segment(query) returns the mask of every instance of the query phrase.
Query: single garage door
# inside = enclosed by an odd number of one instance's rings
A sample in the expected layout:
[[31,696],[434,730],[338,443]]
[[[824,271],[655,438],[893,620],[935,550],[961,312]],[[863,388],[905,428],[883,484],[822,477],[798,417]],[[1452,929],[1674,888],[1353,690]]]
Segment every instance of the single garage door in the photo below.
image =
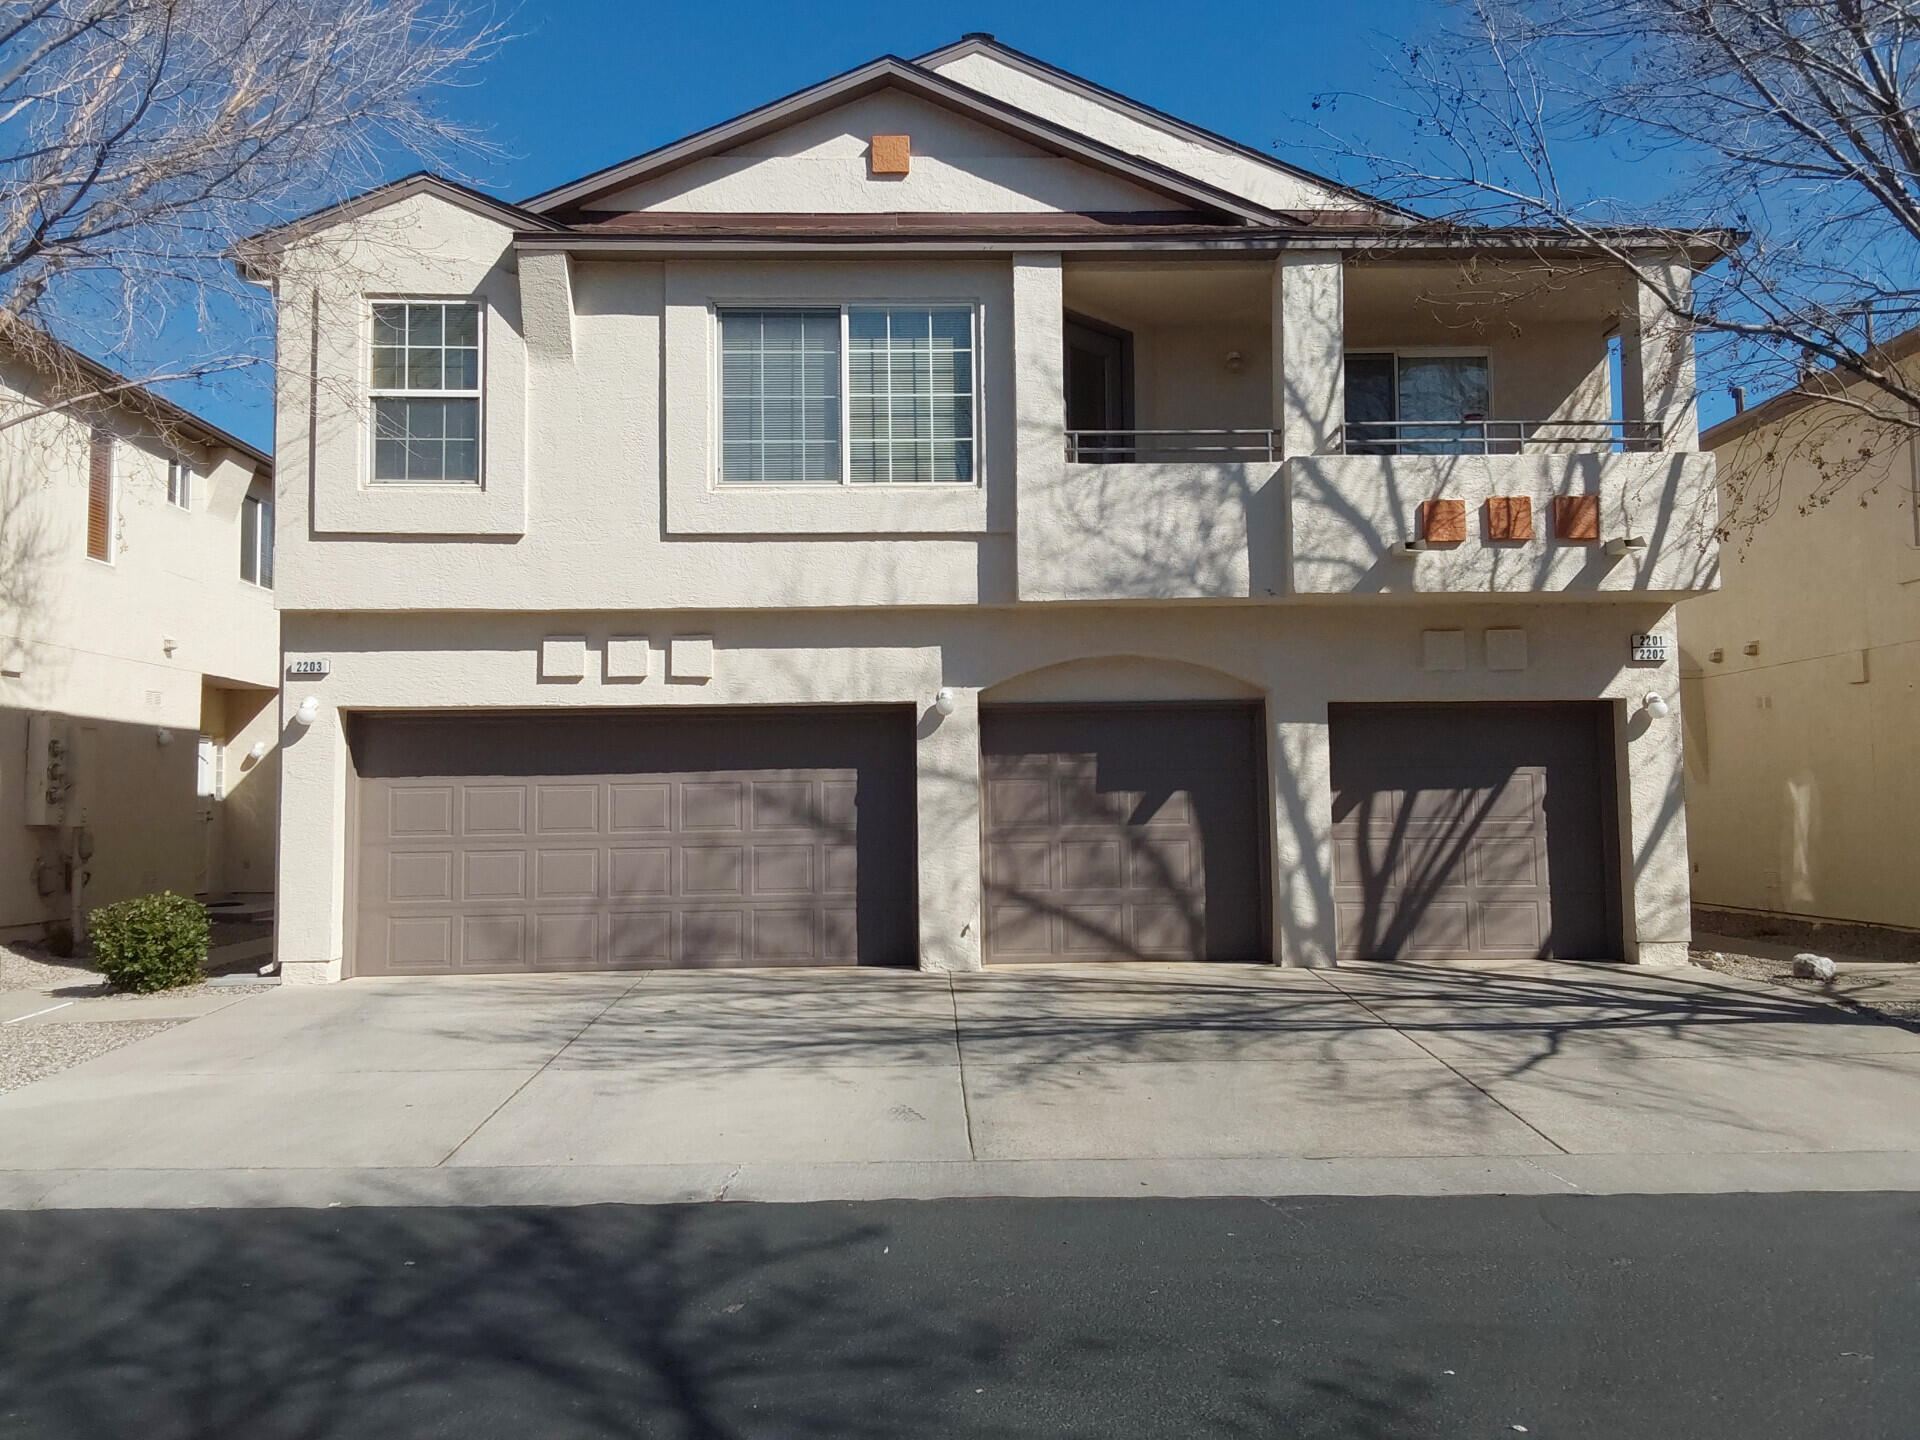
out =
[[373,975],[673,967],[912,963],[916,953],[912,719],[903,709],[466,716],[362,716],[351,733],[359,780],[353,970]]
[[1330,724],[1337,938],[1340,957],[1366,959],[1481,957],[1617,958],[1620,952],[1616,920],[1611,707],[1601,704],[1478,705],[1332,706]]
[[982,708],[985,946],[988,962],[1136,960],[1260,960],[1265,958],[1263,752],[1258,708],[1238,705],[1115,705],[1071,708],[1015,706]]

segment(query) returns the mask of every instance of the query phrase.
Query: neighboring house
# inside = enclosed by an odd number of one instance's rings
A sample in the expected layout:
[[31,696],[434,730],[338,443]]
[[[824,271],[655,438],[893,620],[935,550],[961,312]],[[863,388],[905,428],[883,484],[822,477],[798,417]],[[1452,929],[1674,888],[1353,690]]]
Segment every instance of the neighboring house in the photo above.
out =
[[97,905],[162,889],[217,898],[270,891],[277,826],[278,622],[271,590],[274,534],[271,459],[262,452],[37,332],[0,335],[0,813],[0,938],[37,938],[74,927]]
[[[1686,611],[1682,682],[1687,702],[1687,791],[1696,902],[1725,910],[1920,929],[1920,455],[1911,436],[1863,420],[1840,404],[1792,392],[1734,416],[1704,435],[1730,488],[1781,493],[1781,511],[1730,545],[1722,590]],[[1798,513],[1798,501],[1837,480],[1845,481],[1833,502]],[[1900,361],[1920,351],[1920,330],[1891,341],[1885,351]]]
[[[890,963],[949,969],[1037,960],[1215,959],[1325,965],[1346,957],[1555,956],[1678,962],[1689,931],[1676,665],[1654,655],[1680,599],[1714,584],[1715,467],[1696,447],[1690,341],[1626,269],[1532,235],[1444,231],[974,35],[913,63],[887,58],[516,206],[417,176],[258,240],[243,263],[279,296],[280,596],[289,669],[283,778],[279,953],[288,977],[671,966]],[[1609,337],[1618,337],[1625,395],[1609,389]],[[1648,252],[1682,286],[1690,256]]]

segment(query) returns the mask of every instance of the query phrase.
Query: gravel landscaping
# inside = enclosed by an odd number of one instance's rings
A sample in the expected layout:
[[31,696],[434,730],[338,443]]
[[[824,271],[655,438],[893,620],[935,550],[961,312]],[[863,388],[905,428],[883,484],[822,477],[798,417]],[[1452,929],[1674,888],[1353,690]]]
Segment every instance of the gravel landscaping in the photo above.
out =
[[27,1085],[119,1048],[186,1022],[182,1020],[129,1021],[68,1023],[41,1022],[0,1027],[0,1093]]
[[[0,946],[0,991],[32,990],[47,993],[59,999],[134,999],[134,992],[115,991],[84,959],[54,957],[38,946],[17,942]],[[220,993],[247,994],[275,987],[272,981],[254,985],[219,985]],[[197,995],[212,989],[210,981],[163,992],[172,995]]]
[[1874,994],[1874,981],[1851,977],[1844,972],[1831,984],[1794,977],[1790,960],[1698,949],[1689,952],[1692,963],[1702,968],[1748,980],[1785,987],[1828,998],[1851,1009],[1899,1023],[1920,1025],[1920,999],[1905,998],[1913,993],[1913,986],[1902,986],[1903,996]]

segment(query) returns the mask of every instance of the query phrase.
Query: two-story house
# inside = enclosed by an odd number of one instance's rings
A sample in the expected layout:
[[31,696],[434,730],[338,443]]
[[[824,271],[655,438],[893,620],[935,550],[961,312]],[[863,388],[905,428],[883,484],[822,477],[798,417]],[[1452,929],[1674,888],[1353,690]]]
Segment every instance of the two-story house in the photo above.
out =
[[17,324],[0,330],[0,792],[0,937],[26,939],[83,931],[87,912],[100,904],[165,889],[217,899],[268,894],[272,887],[277,823],[279,628],[273,593],[273,462],[260,450],[38,332]]
[[[1697,453],[1690,341],[1636,274],[1560,238],[1439,228],[975,35],[910,63],[890,56],[514,206],[419,175],[260,239],[243,261],[279,298],[279,594],[291,679],[285,692],[279,954],[288,978],[669,966],[892,964],[947,970],[1030,961],[1219,959],[1323,966],[1351,957],[1566,957],[1677,962],[1689,936],[1672,606],[1715,581],[1713,460]],[[1684,286],[1692,256],[1649,250],[1646,264]]]

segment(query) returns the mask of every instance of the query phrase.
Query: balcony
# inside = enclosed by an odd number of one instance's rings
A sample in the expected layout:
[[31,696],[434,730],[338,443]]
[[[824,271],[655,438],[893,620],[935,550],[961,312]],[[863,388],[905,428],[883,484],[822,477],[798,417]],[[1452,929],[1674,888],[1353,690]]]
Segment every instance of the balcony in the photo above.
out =
[[[1492,266],[1289,256],[1274,262],[1068,262],[1057,281],[1065,363],[1051,464],[1023,449],[1019,505],[1019,593],[1024,600],[1225,599],[1291,595],[1593,593],[1685,594],[1717,585],[1717,496],[1712,458],[1695,453],[1690,346],[1659,342],[1660,312],[1616,273],[1561,274],[1523,260],[1496,274]],[[1463,528],[1431,537],[1424,522],[1429,500]],[[1562,531],[1554,502],[1578,495],[1583,525]]]

